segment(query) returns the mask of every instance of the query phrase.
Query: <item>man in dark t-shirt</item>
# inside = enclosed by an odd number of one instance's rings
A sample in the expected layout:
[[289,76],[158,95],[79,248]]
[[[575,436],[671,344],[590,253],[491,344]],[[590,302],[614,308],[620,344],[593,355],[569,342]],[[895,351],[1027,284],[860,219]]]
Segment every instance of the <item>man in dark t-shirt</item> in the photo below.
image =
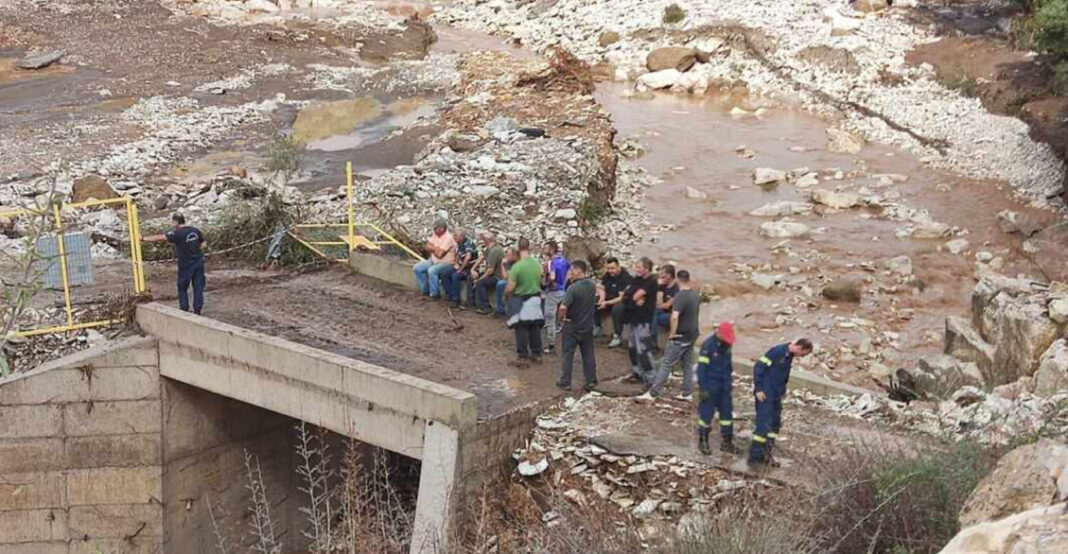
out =
[[206,240],[202,232],[197,228],[186,225],[184,215],[177,213],[171,217],[175,228],[163,234],[149,236],[142,239],[146,242],[155,243],[169,242],[175,245],[175,249],[177,260],[177,283],[179,306],[184,311],[189,311],[188,289],[191,284],[193,288],[193,312],[199,315],[203,309],[204,301],[203,295],[206,283],[203,251],[206,246]]
[[681,366],[683,373],[682,391],[675,399],[688,401],[692,400],[693,384],[693,350],[700,333],[699,323],[700,295],[693,287],[688,270],[680,270],[677,276],[677,285],[680,289],[673,298],[673,304],[668,327],[669,339],[657,374],[648,391],[637,399],[641,401],[653,401],[660,396],[673,367],[677,364]]
[[[624,305],[623,300],[623,293],[631,284],[632,278],[629,272],[621,266],[619,260],[614,257],[609,257],[605,263],[605,272],[601,282],[601,299],[598,305],[599,314],[597,323],[600,324],[600,319],[605,312],[611,315],[613,326],[613,333],[609,348],[619,347],[622,343]],[[595,331],[595,336],[600,334]]]
[[565,390],[570,390],[575,350],[579,350],[582,356],[585,390],[590,391],[594,389],[597,383],[594,339],[593,332],[595,324],[598,296],[595,283],[589,277],[589,268],[586,260],[575,260],[568,265],[571,281],[559,308],[559,318],[564,322],[562,330],[563,352],[560,377],[556,385]]
[[652,273],[653,263],[649,258],[643,257],[635,263],[633,281],[623,294],[624,311],[623,320],[629,331],[629,353],[631,365],[631,375],[626,379],[629,383],[644,383],[647,388],[655,377],[652,359],[653,348],[651,326],[656,308],[657,288],[657,277]]

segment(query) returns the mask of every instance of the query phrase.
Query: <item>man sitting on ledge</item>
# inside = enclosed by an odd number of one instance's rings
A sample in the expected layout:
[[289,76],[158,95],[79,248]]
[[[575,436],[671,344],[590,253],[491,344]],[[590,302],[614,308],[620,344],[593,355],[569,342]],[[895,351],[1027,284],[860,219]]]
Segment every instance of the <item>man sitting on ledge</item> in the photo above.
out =
[[433,234],[425,245],[425,249],[430,255],[429,259],[416,263],[413,269],[414,276],[420,293],[426,298],[441,299],[441,278],[452,270],[456,255],[457,245],[452,235],[447,232],[448,228],[447,221],[442,218],[435,221]]

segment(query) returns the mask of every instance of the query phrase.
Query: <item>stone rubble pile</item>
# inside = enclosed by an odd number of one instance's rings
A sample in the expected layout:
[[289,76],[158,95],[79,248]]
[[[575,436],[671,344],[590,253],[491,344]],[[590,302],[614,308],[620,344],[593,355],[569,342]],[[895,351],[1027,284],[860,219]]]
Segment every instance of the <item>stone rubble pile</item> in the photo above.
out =
[[[685,3],[686,17],[680,24],[666,27],[662,20],[665,3],[642,0],[539,0],[531,2],[460,0],[432,15],[433,20],[512,37],[539,51],[559,45],[591,64],[606,64],[618,80],[635,80],[641,88],[664,88],[693,93],[742,87],[754,95],[790,105],[802,105],[821,115],[846,117],[842,128],[873,141],[907,147],[925,160],[976,178],[1005,178],[1037,204],[1060,205],[1055,194],[1062,189],[1063,166],[1048,145],[1033,142],[1023,121],[989,114],[977,99],[966,97],[941,85],[932,66],[907,66],[905,56],[915,45],[935,39],[908,23],[908,14],[899,10],[912,2],[895,2],[895,9],[866,13],[851,10],[839,0],[811,0],[784,3],[776,0],[696,0]],[[886,120],[852,111],[840,112],[824,100],[828,97],[853,100],[926,138],[948,141],[945,153],[889,126]],[[858,151],[860,143],[835,135],[829,138],[845,152]]]
[[616,454],[595,444],[591,439],[626,427],[632,417],[627,410],[630,403],[604,397],[598,393],[589,393],[578,399],[566,398],[563,404],[540,416],[526,448],[516,451],[513,456],[517,463],[517,473],[523,478],[542,476],[558,488],[564,489],[563,496],[582,508],[599,499],[613,503],[622,512],[644,520],[684,521],[710,511],[716,503],[751,490],[776,486],[765,480],[732,479],[724,472],[673,456],[641,456]]
[[939,437],[973,441],[986,445],[1005,446],[1022,437],[1033,436],[1065,436],[1068,432],[1068,390],[1049,397],[1040,397],[1024,391],[1009,398],[967,385],[954,393],[951,399],[934,404],[927,402],[915,402],[907,404],[868,393],[858,397],[840,395],[825,397],[802,391],[792,391],[790,401],[817,406],[848,416],[888,425],[893,425]]

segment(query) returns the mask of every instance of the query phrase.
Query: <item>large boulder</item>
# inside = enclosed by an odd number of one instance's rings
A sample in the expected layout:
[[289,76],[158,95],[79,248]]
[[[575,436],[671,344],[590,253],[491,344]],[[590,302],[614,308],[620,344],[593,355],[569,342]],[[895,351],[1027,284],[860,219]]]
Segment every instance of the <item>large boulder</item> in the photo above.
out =
[[647,56],[646,66],[650,71],[655,72],[670,69],[674,69],[681,72],[689,70],[697,61],[695,49],[686,47],[671,46],[669,47],[663,47],[652,50]]
[[997,521],[981,523],[965,529],[959,533],[941,550],[939,554],[1047,554],[1068,552],[1068,504],[1064,503],[1046,507],[1042,507],[1019,513]]
[[88,175],[75,180],[72,187],[71,201],[75,203],[84,202],[90,199],[105,200],[119,198],[120,194],[112,188],[105,179],[96,175]]
[[1049,396],[1059,393],[1068,392],[1068,340],[1062,338],[1057,340],[1045,351],[1039,362],[1039,367],[1034,376],[1034,394],[1041,396]]
[[994,364],[994,348],[982,338],[966,319],[956,316],[947,316],[945,327],[944,353],[963,361],[975,363],[986,378],[990,378],[988,374],[992,369]]
[[829,300],[839,302],[844,302],[859,303],[862,297],[863,287],[861,282],[855,279],[839,278],[827,284],[821,291],[822,295]]
[[984,383],[983,377],[976,364],[972,362],[963,362],[951,356],[942,354],[921,357],[918,361],[918,367],[914,375],[919,390],[930,396],[943,397],[965,386],[983,387]]
[[1020,377],[1033,375],[1038,368],[1040,358],[1059,336],[1059,326],[1047,317],[1044,307],[1038,304],[1029,302],[1026,298],[1018,298],[1004,303],[999,310],[997,318],[994,363],[993,373],[988,376],[988,382],[996,385],[1015,381]]
[[1045,506],[1068,499],[1068,444],[1048,439],[1042,439],[1037,442],[1016,448],[1001,458],[994,470],[982,480],[966,501],[958,517],[963,528],[978,523],[997,520],[1019,512]]

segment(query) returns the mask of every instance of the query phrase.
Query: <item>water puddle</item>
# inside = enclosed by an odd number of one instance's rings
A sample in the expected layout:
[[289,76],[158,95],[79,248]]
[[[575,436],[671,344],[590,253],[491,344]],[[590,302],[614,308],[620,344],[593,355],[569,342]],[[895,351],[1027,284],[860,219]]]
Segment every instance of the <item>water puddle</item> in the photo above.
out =
[[386,105],[373,98],[364,98],[334,102],[312,104],[299,112],[293,127],[293,136],[306,145],[307,149],[329,152],[358,149],[382,140],[397,130],[405,128],[419,120],[433,115],[435,108],[428,98],[417,97],[397,100]]
[[[731,114],[731,110],[746,99],[713,96],[695,97],[661,94],[646,100],[626,98],[627,85],[607,83],[600,86],[596,97],[611,113],[620,137],[637,137],[648,152],[635,163],[664,180],[647,192],[646,203],[653,224],[671,226],[652,241],[643,242],[636,251],[659,262],[675,261],[704,284],[713,286],[723,299],[702,312],[702,328],[710,330],[719,319],[732,319],[750,339],[739,344],[740,355],[757,356],[772,342],[812,333],[829,348],[848,343],[854,347],[868,335],[860,328],[825,335],[813,332],[838,318],[859,316],[880,323],[880,328],[902,333],[902,359],[940,350],[941,342],[930,339],[941,334],[945,315],[968,313],[976,250],[988,250],[1006,259],[1006,274],[1027,263],[1018,256],[1019,240],[997,230],[996,213],[1009,208],[1040,219],[1054,216],[1022,206],[1000,183],[975,181],[927,167],[907,153],[883,146],[868,145],[856,156],[827,152],[824,122],[806,114],[783,109],[770,109],[761,116]],[[812,188],[857,191],[863,187],[897,196],[896,203],[929,210],[934,220],[968,229],[971,251],[953,256],[940,248],[947,239],[901,239],[894,233],[906,224],[882,218],[875,208],[820,211],[791,217],[815,230],[810,238],[789,240],[787,250],[775,251],[781,240],[759,237],[759,224],[777,219],[749,214],[760,206],[783,201],[807,202]],[[767,271],[799,279],[806,277],[818,294],[820,278],[869,277],[860,265],[908,254],[925,289],[923,293],[885,295],[854,305],[833,306],[817,296],[810,301],[822,305],[797,313],[797,289],[762,290],[729,269],[736,263],[767,267]],[[785,183],[766,189],[753,185],[752,172],[757,168],[819,173],[819,185],[804,189]],[[850,177],[856,169],[863,175],[906,174],[909,180],[888,185],[873,177]],[[696,189],[708,199],[692,199],[686,188]],[[858,373],[852,380],[871,384]],[[852,372],[839,367],[840,378]]]

